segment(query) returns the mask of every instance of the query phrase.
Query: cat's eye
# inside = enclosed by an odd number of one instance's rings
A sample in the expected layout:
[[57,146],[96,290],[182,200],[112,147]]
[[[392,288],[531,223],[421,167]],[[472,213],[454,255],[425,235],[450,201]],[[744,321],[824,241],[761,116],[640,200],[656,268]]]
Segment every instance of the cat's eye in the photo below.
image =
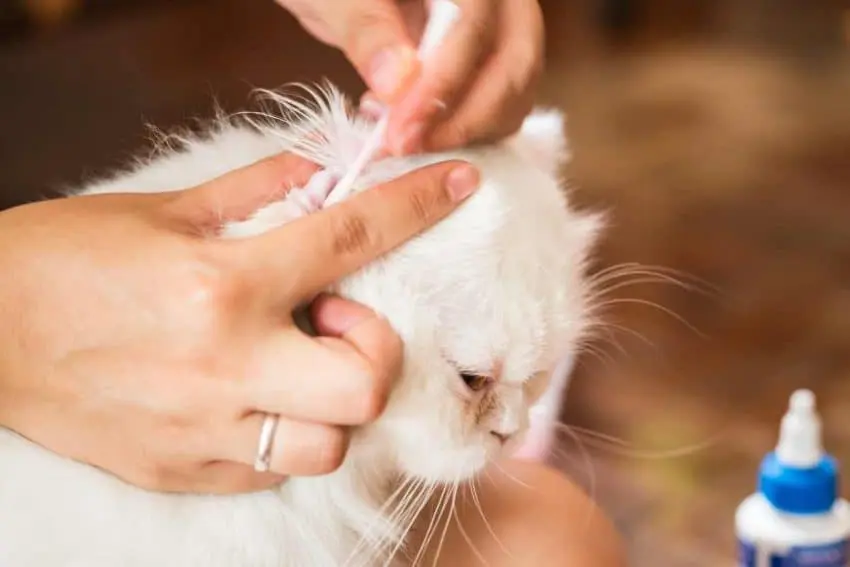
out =
[[485,388],[491,382],[489,377],[473,373],[461,372],[460,376],[468,388],[473,392],[477,392]]

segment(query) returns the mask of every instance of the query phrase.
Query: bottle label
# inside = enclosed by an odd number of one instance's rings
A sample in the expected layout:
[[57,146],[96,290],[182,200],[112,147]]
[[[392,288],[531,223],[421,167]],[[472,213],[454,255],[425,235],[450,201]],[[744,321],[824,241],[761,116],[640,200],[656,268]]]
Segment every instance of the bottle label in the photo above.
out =
[[738,539],[738,567],[758,567],[757,556],[756,558],[757,552],[755,545],[748,541]]
[[783,550],[762,545],[756,545],[751,542],[739,540],[738,547],[738,567],[850,567],[850,540],[845,539],[833,543],[809,546],[791,547]]

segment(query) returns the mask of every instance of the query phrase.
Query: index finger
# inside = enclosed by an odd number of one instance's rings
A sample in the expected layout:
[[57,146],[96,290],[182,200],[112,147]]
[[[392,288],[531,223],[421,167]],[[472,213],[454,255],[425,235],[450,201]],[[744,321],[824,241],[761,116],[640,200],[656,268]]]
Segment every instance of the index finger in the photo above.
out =
[[[479,174],[476,168],[464,162],[449,161],[425,167],[365,191],[326,209],[296,220],[278,229],[253,238],[248,254],[241,248],[242,257],[254,267],[261,266],[273,300],[285,299],[297,302],[314,296],[338,280],[398,246],[448,215],[478,187]],[[280,286],[281,281],[291,282],[286,286]],[[289,297],[280,297],[281,292]]]
[[218,224],[243,220],[260,208],[282,197],[293,187],[304,184],[319,167],[315,164],[290,152],[283,152],[259,160],[243,167],[230,171],[199,186],[182,191],[173,205],[182,215],[190,217],[203,224],[212,221]]
[[490,0],[454,0],[460,9],[460,17],[450,30],[439,48],[425,61],[419,78],[404,96],[391,108],[387,136],[388,148],[398,156],[419,151],[423,138],[432,125],[436,115],[450,111],[462,98],[462,94],[477,74],[476,70],[492,49],[498,29],[494,24],[498,9],[494,9]]

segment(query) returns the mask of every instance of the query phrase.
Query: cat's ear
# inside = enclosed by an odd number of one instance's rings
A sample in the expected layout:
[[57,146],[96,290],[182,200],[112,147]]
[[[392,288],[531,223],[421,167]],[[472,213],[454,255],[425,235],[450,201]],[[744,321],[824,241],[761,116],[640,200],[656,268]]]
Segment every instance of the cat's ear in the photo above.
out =
[[509,144],[526,160],[549,175],[558,175],[559,171],[571,158],[565,131],[565,117],[560,111],[553,109],[535,109],[524,121],[519,131],[509,139]]

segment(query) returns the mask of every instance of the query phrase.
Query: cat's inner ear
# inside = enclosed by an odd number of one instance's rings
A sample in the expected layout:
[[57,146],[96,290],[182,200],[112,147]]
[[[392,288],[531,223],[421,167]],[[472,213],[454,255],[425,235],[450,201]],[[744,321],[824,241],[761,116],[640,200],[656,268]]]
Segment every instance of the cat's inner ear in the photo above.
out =
[[559,174],[561,168],[571,159],[565,131],[565,118],[561,112],[553,109],[535,109],[524,121],[519,131],[512,136],[508,142],[521,157],[547,174],[555,176]]

